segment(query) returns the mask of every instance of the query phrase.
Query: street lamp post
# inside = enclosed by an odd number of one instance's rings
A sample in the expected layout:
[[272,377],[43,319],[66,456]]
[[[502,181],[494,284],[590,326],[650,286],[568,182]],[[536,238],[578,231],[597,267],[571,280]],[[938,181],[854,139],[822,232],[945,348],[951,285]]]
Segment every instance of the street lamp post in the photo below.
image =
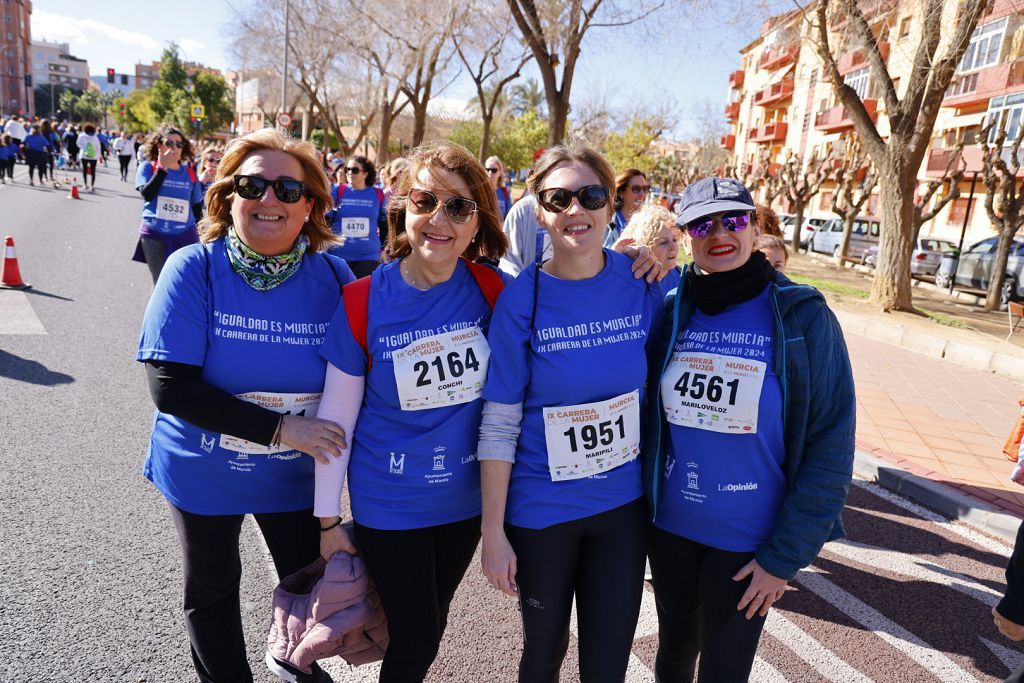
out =
[[285,11],[284,46],[281,96],[281,113],[287,113],[287,84],[288,62],[290,15],[290,4],[289,0],[285,0]]

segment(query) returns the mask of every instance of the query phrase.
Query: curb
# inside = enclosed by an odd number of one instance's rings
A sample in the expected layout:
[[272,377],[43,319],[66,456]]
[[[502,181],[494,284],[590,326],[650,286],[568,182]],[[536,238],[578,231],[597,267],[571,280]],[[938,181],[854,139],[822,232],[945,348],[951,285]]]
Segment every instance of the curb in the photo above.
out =
[[961,492],[952,487],[909,472],[886,460],[870,454],[859,447],[855,449],[854,472],[863,477],[937,512],[1014,545],[1021,519],[979,499]]
[[891,344],[923,355],[956,363],[965,367],[997,374],[1024,383],[1024,358],[945,338],[908,328],[902,325],[884,321],[837,309],[832,309],[844,331]]

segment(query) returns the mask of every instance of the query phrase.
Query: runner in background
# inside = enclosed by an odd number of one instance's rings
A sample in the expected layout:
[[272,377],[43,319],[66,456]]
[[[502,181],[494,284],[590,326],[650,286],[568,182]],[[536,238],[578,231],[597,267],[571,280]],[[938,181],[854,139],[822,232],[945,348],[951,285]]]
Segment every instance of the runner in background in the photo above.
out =
[[67,165],[69,169],[74,170],[78,164],[79,148],[77,143],[79,132],[74,125],[70,125],[65,131],[62,137],[62,141],[67,154]]
[[330,217],[334,232],[345,239],[341,246],[332,248],[330,252],[346,261],[357,277],[368,275],[380,264],[382,256],[382,240],[387,234],[387,219],[384,207],[384,196],[382,190],[373,186],[377,177],[375,166],[365,156],[352,156],[344,166],[344,180],[339,173],[338,182],[332,189],[335,205]]
[[192,158],[192,145],[181,131],[164,123],[149,139],[143,149],[148,159],[138,169],[135,185],[143,198],[142,219],[140,227],[140,237],[132,260],[147,263],[155,284],[167,258],[176,250],[198,241],[196,223],[203,211],[201,188],[194,170],[188,163]]
[[22,147],[28,168],[28,173],[31,185],[35,185],[33,178],[33,170],[37,174],[40,186],[45,186],[47,157],[51,149],[49,140],[41,134],[41,128],[37,125],[33,124],[22,142]]
[[7,185],[8,177],[13,184],[13,154],[10,148],[14,146],[9,135],[3,134],[0,137],[0,184]]
[[662,308],[660,287],[634,278],[630,258],[602,247],[604,230],[612,215],[613,171],[603,157],[576,141],[548,149],[536,163],[526,185],[539,204],[539,220],[551,236],[553,256],[542,265],[532,264],[502,293],[488,337],[493,351],[484,393],[485,403],[477,453],[481,463],[483,510],[483,570],[492,586],[519,600],[524,641],[519,670],[519,683],[555,683],[568,646],[570,618],[574,597],[577,604],[580,678],[584,681],[622,681],[625,677],[641,601],[648,528],[639,457],[647,337],[656,331]]
[[[94,193],[97,164],[101,153],[101,144],[93,124],[85,124],[76,141],[79,158],[82,164],[83,189]],[[91,177],[92,183],[88,183]]]
[[505,166],[497,156],[489,156],[485,162],[485,168],[492,186],[494,188],[497,198],[502,219],[504,220],[513,204],[510,193],[506,186]]
[[124,131],[112,142],[112,150],[117,157],[119,162],[120,178],[122,182],[127,182],[130,162],[134,153],[131,137],[128,131]]
[[669,297],[671,315],[651,354],[647,430],[644,441],[645,486],[654,525],[649,553],[659,620],[659,642],[654,676],[665,683],[692,682],[698,661],[700,681],[747,681],[769,608],[784,595],[788,581],[815,559],[826,541],[844,536],[840,519],[852,473],[856,409],[851,366],[840,326],[818,290],[794,283],[772,269],[762,253],[754,249],[756,230],[751,194],[737,179],[706,177],[684,188],[677,224],[687,231],[684,243],[694,262],[686,267],[675,297]]
[[107,165],[107,159],[109,151],[110,141],[110,136],[102,130],[97,130],[97,137],[100,142],[101,163],[106,167]]
[[55,189],[58,185],[55,175],[55,160],[61,153],[61,144],[59,134],[54,130],[53,125],[49,119],[43,119],[41,126],[41,134],[50,142],[50,151],[47,157],[48,167],[50,179]]
[[613,220],[609,222],[605,234],[604,246],[611,246],[617,241],[632,215],[643,206],[650,192],[650,185],[642,171],[633,167],[618,174],[615,180],[615,211]]

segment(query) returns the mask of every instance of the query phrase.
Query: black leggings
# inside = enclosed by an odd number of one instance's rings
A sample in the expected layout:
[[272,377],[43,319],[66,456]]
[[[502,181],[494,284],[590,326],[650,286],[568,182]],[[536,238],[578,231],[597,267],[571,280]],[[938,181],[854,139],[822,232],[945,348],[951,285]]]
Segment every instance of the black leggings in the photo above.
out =
[[97,160],[93,159],[81,159],[82,167],[83,185],[88,186],[89,184],[88,180],[90,173],[92,178],[92,186],[95,186],[95,178],[96,174]]
[[33,179],[33,172],[35,170],[41,183],[44,181],[46,176],[46,151],[26,150],[26,158],[30,183]]
[[[194,665],[201,683],[250,683],[253,679],[247,658],[241,617],[239,588],[242,570],[239,549],[239,538],[244,515],[199,515],[184,511],[171,504],[170,508],[181,546],[184,578],[184,614]],[[294,512],[253,514],[271,553],[279,578],[284,578],[313,562],[319,555],[319,523],[310,509]]]
[[121,180],[127,180],[129,165],[132,158],[130,155],[118,155],[118,159],[120,167]]
[[166,261],[169,256],[168,248],[165,241],[157,238],[142,236],[140,239],[141,249],[155,285]]
[[733,581],[732,577],[755,556],[753,552],[732,552],[716,549],[656,528],[652,532],[649,555],[659,622],[659,646],[655,664],[655,674],[659,683],[691,683],[699,653],[699,683],[744,682],[748,680],[765,619],[757,614],[749,620],[736,608],[750,581]]
[[381,668],[379,683],[406,683],[423,681],[436,656],[446,626],[450,603],[473,557],[480,538],[480,516],[460,522],[411,530],[378,530],[355,524],[356,542],[376,585],[388,621],[389,643]]
[[5,161],[0,159],[0,175],[4,175],[4,174],[13,181],[13,173],[15,165],[15,159],[16,158],[12,157]]
[[506,525],[506,532],[517,558],[517,582],[524,630],[524,645],[519,671],[519,683],[558,682],[560,669],[568,647],[572,602],[575,594],[577,607],[580,680],[586,683],[598,682],[621,683],[625,677],[641,604],[648,530],[646,502],[641,498],[628,504],[603,513],[537,530]]

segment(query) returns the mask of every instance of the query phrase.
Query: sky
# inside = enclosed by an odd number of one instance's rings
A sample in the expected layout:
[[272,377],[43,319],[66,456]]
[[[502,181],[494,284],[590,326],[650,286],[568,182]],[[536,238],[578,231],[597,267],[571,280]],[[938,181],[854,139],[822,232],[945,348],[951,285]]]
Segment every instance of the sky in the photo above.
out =
[[[710,102],[720,109],[726,103],[728,74],[739,67],[739,50],[757,36],[767,11],[761,8],[765,3],[777,11],[793,6],[790,1],[770,0],[766,3],[731,0],[726,6],[721,2],[704,2],[707,11],[686,13],[677,10],[661,13],[648,35],[621,28],[591,29],[585,37],[571,96],[575,106],[594,99],[605,101],[614,109],[625,111],[637,106],[668,109],[677,123],[671,137],[686,138],[699,132],[694,113],[702,102]],[[169,42],[177,42],[185,59],[224,70],[235,67],[221,36],[232,13],[226,0],[154,0],[136,4],[127,12],[123,1],[107,0],[37,0],[33,4],[32,39],[67,42],[73,55],[88,60],[91,74],[105,74],[107,68],[134,75],[134,64],[156,60]],[[467,100],[476,95],[471,79],[461,78],[452,83],[442,95]],[[735,3],[745,4],[748,11],[740,14],[731,10]],[[725,17],[748,16],[744,23]],[[532,65],[525,75],[537,74]],[[246,0],[236,0],[243,8]]]

